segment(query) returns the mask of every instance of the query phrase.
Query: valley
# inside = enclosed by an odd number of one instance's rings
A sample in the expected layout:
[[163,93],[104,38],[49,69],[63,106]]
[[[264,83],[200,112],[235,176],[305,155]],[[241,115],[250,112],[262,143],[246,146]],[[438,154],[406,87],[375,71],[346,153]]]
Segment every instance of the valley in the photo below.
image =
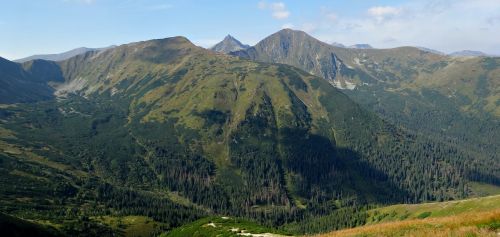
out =
[[[15,233],[36,233],[53,236],[276,236],[324,234],[328,236],[373,235],[445,235],[450,233],[492,236],[498,231],[500,181],[498,155],[498,58],[453,59],[414,48],[402,48],[382,50],[370,48],[343,48],[329,45],[313,38],[303,32],[286,29],[273,34],[253,47],[247,47],[239,42],[227,42],[211,50],[197,46],[182,36],[136,42],[100,50],[90,50],[61,61],[34,60],[21,63],[0,59],[0,198],[1,223]],[[224,41],[237,40],[229,36]]]

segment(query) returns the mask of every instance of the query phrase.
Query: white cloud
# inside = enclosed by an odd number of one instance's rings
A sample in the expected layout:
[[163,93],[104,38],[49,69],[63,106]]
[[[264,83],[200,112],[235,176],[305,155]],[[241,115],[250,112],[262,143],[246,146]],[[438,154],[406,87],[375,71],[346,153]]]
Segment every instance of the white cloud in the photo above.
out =
[[269,3],[265,1],[262,1],[258,3],[258,8],[262,10],[269,10],[272,12],[271,14],[273,18],[282,20],[283,19],[287,19],[290,15],[291,13],[286,9],[286,5],[282,2],[273,2]]
[[379,22],[383,21],[384,19],[399,15],[400,14],[402,10],[399,8],[394,7],[390,6],[375,6],[377,7],[372,7],[368,9],[368,14],[373,17]]
[[[359,43],[368,43],[381,48],[409,45],[416,46],[422,46],[448,52],[466,49],[478,50],[493,53],[499,53],[498,40],[500,36],[500,0],[421,0],[419,1],[409,1],[397,5],[375,6],[365,9],[366,15],[355,16],[337,15],[336,20],[331,22],[324,20],[320,28],[315,31],[314,35],[325,42],[338,42],[348,45]],[[323,8],[319,13],[324,14]]]
[[275,11],[277,12],[273,12],[272,15],[274,18],[279,19],[285,19],[289,17],[290,13],[287,11]]

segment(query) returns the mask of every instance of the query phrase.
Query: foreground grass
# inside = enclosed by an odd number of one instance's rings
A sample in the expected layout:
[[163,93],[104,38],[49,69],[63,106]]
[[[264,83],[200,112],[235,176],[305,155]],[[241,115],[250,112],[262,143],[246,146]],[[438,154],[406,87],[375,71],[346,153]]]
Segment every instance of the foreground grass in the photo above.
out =
[[466,213],[454,216],[423,219],[419,219],[391,222],[371,225],[350,229],[338,231],[320,235],[318,236],[327,237],[365,236],[431,236],[435,237],[446,236],[498,236],[498,232],[500,227],[500,209],[497,210],[472,213]]
[[490,196],[492,197],[477,198],[465,200],[436,203],[432,203],[409,205],[397,205],[375,209],[370,212],[370,216],[367,225],[356,228],[337,231],[319,235],[317,236],[326,237],[365,236],[431,236],[435,237],[446,236],[462,236],[466,237],[481,236],[500,236],[500,196]]
[[479,212],[500,209],[500,195],[492,196],[453,201],[416,204],[405,204],[395,205],[374,209],[368,212],[369,216],[367,220],[368,224],[380,223],[390,221],[396,221],[412,219],[420,219],[436,217],[443,217],[456,215],[468,212]]

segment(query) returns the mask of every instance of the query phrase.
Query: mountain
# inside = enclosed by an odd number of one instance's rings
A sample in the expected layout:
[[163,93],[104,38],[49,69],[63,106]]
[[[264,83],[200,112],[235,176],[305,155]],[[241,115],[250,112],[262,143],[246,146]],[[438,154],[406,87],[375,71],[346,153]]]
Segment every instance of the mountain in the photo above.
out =
[[331,43],[332,46],[343,48],[345,48],[347,47],[343,44],[335,42]]
[[371,45],[367,44],[354,44],[356,45],[352,45],[347,48],[360,49],[373,49],[373,47]]
[[500,67],[500,58],[455,58],[427,52],[413,47],[405,47],[390,49],[376,49],[364,51],[334,47],[318,40],[301,31],[282,30],[262,40],[253,47],[231,54],[244,58],[265,62],[289,64],[325,79],[348,95],[353,100],[391,122],[439,141],[446,141],[465,151],[495,163],[499,159],[500,135],[497,131],[500,127],[500,112],[498,74]]
[[239,50],[246,49],[250,47],[249,45],[245,45],[230,35],[227,35],[223,40],[212,47],[211,46],[210,50],[223,53],[228,53]]
[[33,102],[53,98],[54,89],[47,83],[52,82],[57,83],[63,80],[59,66],[52,62],[40,60],[36,60],[23,64],[14,63],[0,57],[0,103],[14,103]]
[[423,51],[440,55],[446,55],[446,54],[440,51],[424,47],[415,47]]
[[[340,56],[349,55],[355,52],[360,53],[349,49],[336,47],[320,41],[308,35],[302,31],[297,31],[289,29],[284,29],[262,40],[254,46],[247,49],[233,52],[230,54],[241,57],[263,62],[284,63],[300,68],[312,74],[325,78],[333,85],[341,89],[353,89],[357,87],[356,83],[346,76],[343,76],[341,72],[348,72],[353,66],[344,63]],[[368,78],[367,76],[361,74],[361,77]]]
[[[4,103],[0,108],[0,212],[59,227],[60,231],[69,236],[111,236],[116,233],[117,218],[150,218],[164,231],[203,217],[216,215],[248,218],[268,226],[298,225],[327,216],[336,217],[334,224],[317,225],[315,231],[343,228],[363,224],[369,207],[391,203],[457,199],[479,194],[477,187],[497,182],[498,163],[472,156],[446,143],[434,141],[391,124],[363,108],[326,80],[285,64],[258,62],[218,53],[195,46],[183,36],[125,44],[106,51],[88,52],[57,63],[40,60],[22,65],[6,61],[5,65],[30,79],[42,82],[54,90],[52,98],[28,103]],[[275,37],[283,47],[264,47],[260,45],[248,50],[291,53],[309,52],[311,46],[341,49],[311,39],[303,32],[282,31]],[[339,73],[350,68],[336,59]],[[0,98],[8,98],[9,94],[1,92]]]
[[116,46],[108,46],[110,47],[100,48],[90,48],[82,47],[78,48],[65,52],[57,54],[47,54],[35,55],[19,59],[13,61],[15,62],[22,63],[38,59],[46,60],[51,61],[62,61],[78,55],[93,51],[100,51],[108,49],[115,47]]
[[333,52],[337,50],[341,50],[346,51],[347,49],[340,48],[329,45],[311,37],[304,32],[300,31],[296,31],[289,29],[285,29],[273,34],[256,44],[256,45],[245,50],[236,51],[230,54],[241,57],[263,62],[283,63],[298,67],[310,73],[324,78],[330,81],[334,81],[341,67],[346,67]]
[[459,51],[448,54],[453,57],[476,57],[487,56],[489,55],[485,53],[480,51],[464,50],[460,51]]

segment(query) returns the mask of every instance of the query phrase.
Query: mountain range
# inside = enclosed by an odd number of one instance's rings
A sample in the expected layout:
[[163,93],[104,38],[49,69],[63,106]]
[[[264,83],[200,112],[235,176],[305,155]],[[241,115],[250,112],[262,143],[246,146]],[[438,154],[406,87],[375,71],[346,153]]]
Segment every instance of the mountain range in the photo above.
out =
[[[457,58],[433,53],[413,47],[405,47],[390,49],[373,49],[366,51],[359,51],[331,46],[316,39],[301,31],[295,31],[286,29],[278,32],[264,39],[251,48],[231,53],[240,57],[258,61],[289,64],[326,79],[333,85],[340,89],[356,102],[387,120],[431,137],[457,144],[458,149],[472,149],[476,153],[497,157],[500,138],[498,134],[500,110],[498,76],[500,59],[491,57]],[[431,119],[434,123],[426,123],[427,119]]]
[[62,61],[32,60],[21,64],[0,58],[0,211],[24,219],[53,226],[65,236],[112,236],[120,234],[113,221],[121,217],[144,218],[153,223],[152,232],[159,233],[206,216],[233,216],[251,219],[264,225],[300,234],[350,227],[367,223],[368,209],[381,205],[458,199],[485,194],[485,187],[496,192],[500,183],[498,145],[498,65],[497,58],[457,59],[408,47],[393,49],[360,49],[340,48],[322,42],[302,32],[286,29],[269,36],[252,47],[233,47],[231,43],[239,42],[230,36],[210,50],[196,46],[183,36],[131,43],[104,50],[91,50]]
[[35,55],[15,60],[13,61],[15,62],[22,63],[27,62],[33,60],[40,59],[50,61],[62,61],[78,55],[86,53],[92,51],[100,51],[108,49],[115,47],[116,46],[108,46],[110,47],[98,48],[90,48],[82,47],[70,50],[62,53],[54,54],[45,54]]
[[485,53],[480,51],[465,50],[461,50],[463,51],[459,51],[448,54],[451,56],[460,57],[476,57],[483,56],[487,56],[489,55]]

